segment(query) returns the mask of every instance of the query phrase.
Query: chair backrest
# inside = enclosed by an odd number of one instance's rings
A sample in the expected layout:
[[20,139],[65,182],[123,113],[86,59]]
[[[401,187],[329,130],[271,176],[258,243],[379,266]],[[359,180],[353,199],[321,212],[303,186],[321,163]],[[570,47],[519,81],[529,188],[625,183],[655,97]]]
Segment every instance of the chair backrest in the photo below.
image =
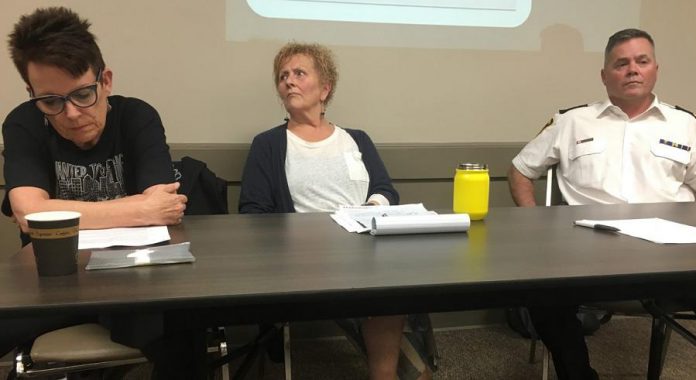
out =
[[557,173],[557,165],[554,165],[548,168],[547,175],[545,204],[545,206],[561,205],[566,204],[564,200],[558,184]]

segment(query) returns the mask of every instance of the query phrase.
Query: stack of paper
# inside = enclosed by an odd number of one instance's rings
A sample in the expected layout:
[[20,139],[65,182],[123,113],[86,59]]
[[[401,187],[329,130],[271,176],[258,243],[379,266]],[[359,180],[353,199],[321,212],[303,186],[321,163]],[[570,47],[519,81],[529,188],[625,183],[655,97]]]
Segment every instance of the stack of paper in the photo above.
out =
[[427,210],[422,204],[408,204],[395,206],[364,206],[342,207],[330,217],[349,232],[355,232],[360,233],[369,232],[373,235],[456,232],[468,231],[470,224],[470,220],[468,214],[459,214],[439,215],[432,211]]
[[195,262],[195,258],[189,251],[190,246],[189,242],[177,244],[158,246],[123,249],[96,250],[92,252],[90,259],[86,267],[87,270],[91,270],[121,268],[150,265],[181,263]]
[[85,249],[104,248],[112,246],[137,246],[148,245],[170,240],[167,226],[152,226],[150,227],[112,228],[106,229],[84,230],[80,230],[79,235],[79,249]]

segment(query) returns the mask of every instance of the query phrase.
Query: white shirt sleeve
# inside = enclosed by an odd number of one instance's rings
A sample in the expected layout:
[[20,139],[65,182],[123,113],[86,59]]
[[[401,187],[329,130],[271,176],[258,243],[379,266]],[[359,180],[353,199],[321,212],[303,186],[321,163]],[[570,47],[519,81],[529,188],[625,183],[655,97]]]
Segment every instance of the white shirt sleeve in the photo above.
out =
[[556,123],[559,115],[556,115],[552,124],[548,126],[538,135],[525,146],[517,156],[513,159],[512,163],[518,171],[526,177],[532,179],[537,179],[546,173],[549,167],[559,163],[559,146],[558,142],[559,128]]

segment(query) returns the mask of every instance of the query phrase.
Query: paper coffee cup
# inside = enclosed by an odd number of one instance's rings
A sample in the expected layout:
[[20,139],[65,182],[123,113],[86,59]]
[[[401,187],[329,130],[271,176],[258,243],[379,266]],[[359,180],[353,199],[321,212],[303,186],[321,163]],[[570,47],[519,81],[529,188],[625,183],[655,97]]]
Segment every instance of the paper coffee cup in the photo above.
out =
[[29,234],[31,238],[39,276],[57,276],[75,273],[77,269],[77,258],[79,235],[79,223],[80,213],[71,211],[48,211],[29,214],[25,216],[29,229]]

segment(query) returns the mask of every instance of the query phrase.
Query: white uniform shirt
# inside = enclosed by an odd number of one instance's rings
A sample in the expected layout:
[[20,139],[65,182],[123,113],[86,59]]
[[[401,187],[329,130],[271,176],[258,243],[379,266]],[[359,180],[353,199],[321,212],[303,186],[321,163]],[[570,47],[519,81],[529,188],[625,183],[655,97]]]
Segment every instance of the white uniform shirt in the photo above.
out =
[[[296,212],[333,212],[341,206],[353,206],[365,203],[369,186],[369,176],[357,144],[349,134],[342,128],[335,126],[334,131],[328,138],[317,142],[307,142],[287,130],[287,150],[285,164],[285,170],[289,188]],[[389,201],[382,194],[374,194],[368,199],[382,205],[388,205]]]
[[562,114],[555,115],[553,122],[525,147],[513,160],[513,165],[526,177],[536,179],[546,173],[548,167],[558,163],[558,175],[559,187],[566,201],[571,205],[584,204],[642,203],[678,201],[694,201],[694,190],[696,186],[696,119],[690,114],[658,101],[656,96],[650,107],[643,113],[631,119],[618,107],[611,104],[609,100],[570,110]]

